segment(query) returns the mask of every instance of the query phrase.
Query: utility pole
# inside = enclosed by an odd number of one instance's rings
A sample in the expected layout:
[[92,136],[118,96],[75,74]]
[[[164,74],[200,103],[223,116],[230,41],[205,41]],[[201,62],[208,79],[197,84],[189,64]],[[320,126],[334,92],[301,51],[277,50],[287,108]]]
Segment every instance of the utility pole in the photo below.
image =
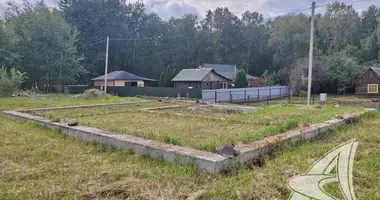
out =
[[314,30],[315,11],[315,3],[313,0],[312,4],[312,8],[311,23],[310,41],[309,59],[309,63],[308,78],[308,88],[307,101],[307,105],[310,105],[311,103],[311,95],[312,77],[312,73],[313,55]]
[[109,36],[107,36],[106,52],[105,67],[105,79],[103,80],[105,80],[104,84],[105,82],[104,87],[104,92],[107,93],[107,82],[108,66],[108,59],[109,43]]

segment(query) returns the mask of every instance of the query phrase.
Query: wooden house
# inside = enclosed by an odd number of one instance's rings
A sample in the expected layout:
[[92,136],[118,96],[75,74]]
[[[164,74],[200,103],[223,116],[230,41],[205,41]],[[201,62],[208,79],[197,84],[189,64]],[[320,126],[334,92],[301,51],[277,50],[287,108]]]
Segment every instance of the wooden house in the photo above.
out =
[[[238,72],[237,66],[236,65],[220,64],[213,64],[205,63],[201,65],[200,68],[211,68],[215,70],[215,72],[231,80],[235,80]],[[260,87],[261,83],[261,81],[259,77],[252,76],[248,74],[246,74],[246,76],[248,83],[248,87]]]
[[214,69],[210,68],[200,68],[196,69],[184,69],[179,72],[172,80],[173,83],[175,88],[190,88],[211,89],[225,89],[229,88],[229,87],[231,80],[228,78],[216,72]]
[[379,89],[380,79],[380,68],[374,67],[372,67],[367,70],[356,80],[355,85],[355,95],[361,97],[380,97]]

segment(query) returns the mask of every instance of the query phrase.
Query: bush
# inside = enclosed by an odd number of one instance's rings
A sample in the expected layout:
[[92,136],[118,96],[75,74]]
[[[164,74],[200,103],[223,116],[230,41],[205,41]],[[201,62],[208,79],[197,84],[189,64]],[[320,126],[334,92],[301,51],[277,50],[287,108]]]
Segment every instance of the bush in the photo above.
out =
[[247,88],[248,86],[248,81],[246,77],[246,73],[245,73],[244,69],[240,69],[242,70],[239,70],[236,76],[235,84],[235,88]]
[[3,66],[0,70],[0,96],[9,96],[15,93],[20,89],[21,85],[26,79],[26,73],[23,73],[13,68],[10,69],[8,73],[8,70],[4,67]]
[[98,98],[107,97],[107,95],[104,91],[97,89],[87,89],[89,90],[85,90],[83,94],[81,94],[81,97],[88,99],[91,98]]

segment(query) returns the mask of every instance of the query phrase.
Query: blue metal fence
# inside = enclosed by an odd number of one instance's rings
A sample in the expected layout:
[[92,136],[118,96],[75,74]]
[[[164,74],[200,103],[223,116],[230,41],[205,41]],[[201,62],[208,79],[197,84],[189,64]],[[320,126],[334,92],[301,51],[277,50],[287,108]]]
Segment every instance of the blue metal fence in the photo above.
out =
[[204,101],[215,102],[249,102],[265,100],[278,98],[285,97],[289,95],[288,86],[274,86],[272,87],[265,87],[243,88],[230,89],[208,90],[202,90],[202,98]]

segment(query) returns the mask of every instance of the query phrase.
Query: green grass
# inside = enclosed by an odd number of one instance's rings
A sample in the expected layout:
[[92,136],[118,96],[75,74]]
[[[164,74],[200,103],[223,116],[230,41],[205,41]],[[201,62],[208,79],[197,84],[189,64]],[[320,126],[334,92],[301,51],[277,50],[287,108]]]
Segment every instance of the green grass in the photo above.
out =
[[[341,105],[352,106],[369,107],[373,107],[377,108],[379,104],[378,102],[372,102],[372,98],[361,98],[351,95],[344,95],[328,94],[327,103],[328,104],[335,105],[339,104]],[[253,106],[265,106],[289,104],[301,104],[306,105],[307,99],[307,97],[303,97],[293,96],[289,101],[289,97],[286,97],[274,99],[268,100],[270,101],[265,100],[257,102],[253,102],[247,104]],[[313,94],[311,98],[311,103],[314,104],[319,104],[320,102],[320,95],[314,94]]]
[[[150,158],[146,156],[133,155],[132,151],[121,151],[96,144],[81,142],[70,137],[66,137],[55,131],[39,127],[33,124],[8,119],[0,116],[0,199],[124,199],[128,197],[132,199],[185,199],[197,193],[202,194],[203,199],[287,199],[290,193],[285,184],[290,176],[306,172],[311,165],[327,152],[338,145],[353,139],[358,139],[359,143],[355,159],[354,170],[354,187],[357,199],[372,200],[380,199],[380,115],[376,113],[367,115],[356,124],[347,126],[334,131],[329,134],[308,142],[280,145],[271,157],[264,157],[262,161],[263,165],[261,168],[254,166],[236,169],[227,175],[218,175],[199,172],[194,165],[181,166],[176,163],[169,163]],[[339,194],[339,188],[332,186],[326,189],[334,194]],[[275,113],[268,110],[267,113]]]
[[256,111],[245,113],[228,109],[203,109],[199,110],[179,109],[175,109],[151,111],[145,111],[144,108],[151,108],[172,105],[195,105],[187,103],[171,102],[154,102],[149,104],[116,106],[111,106],[95,108],[87,108],[37,112],[35,114],[54,120],[58,119],[63,120],[76,119],[82,125],[98,128],[109,131],[130,134],[171,144],[185,146],[207,151],[215,151],[215,149],[225,145],[242,143],[246,143],[269,136],[284,132],[296,128],[303,123],[312,123],[319,122],[330,119],[336,115],[340,115],[361,110],[363,108],[351,107],[341,107],[337,108],[330,105],[323,106],[321,109],[313,107],[306,107],[299,105],[293,105],[269,107],[265,107]]
[[106,98],[96,98],[92,99],[76,98],[72,98],[72,95],[56,94],[58,95],[42,95],[38,98],[14,97],[0,98],[0,110],[13,110],[23,108],[23,109],[30,108],[53,107],[59,106],[78,105],[98,104],[109,103],[114,103],[130,101],[144,101],[144,99],[138,98],[123,98],[115,96],[109,96]]

